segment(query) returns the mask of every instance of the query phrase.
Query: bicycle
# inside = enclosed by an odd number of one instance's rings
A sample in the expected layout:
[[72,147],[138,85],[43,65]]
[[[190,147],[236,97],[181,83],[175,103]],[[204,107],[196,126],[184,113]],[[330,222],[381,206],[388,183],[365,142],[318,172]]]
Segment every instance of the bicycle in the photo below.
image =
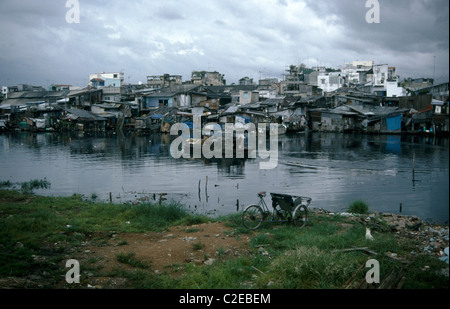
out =
[[256,230],[261,226],[263,222],[279,223],[288,222],[293,222],[295,226],[302,228],[306,225],[308,218],[308,208],[312,200],[311,198],[307,197],[288,195],[286,194],[270,193],[272,198],[272,211],[271,213],[264,199],[266,192],[258,193],[259,200],[258,205],[255,204],[247,206],[242,215],[242,222],[245,227],[251,230]]

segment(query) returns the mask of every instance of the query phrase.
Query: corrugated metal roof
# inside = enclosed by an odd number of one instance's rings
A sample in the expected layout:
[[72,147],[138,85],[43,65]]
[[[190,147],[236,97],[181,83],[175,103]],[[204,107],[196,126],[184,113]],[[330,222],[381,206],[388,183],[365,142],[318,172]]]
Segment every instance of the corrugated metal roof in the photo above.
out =
[[79,119],[86,120],[97,121],[106,120],[105,118],[98,116],[88,111],[87,111],[80,109],[66,109],[65,111],[69,114],[73,115],[74,117],[69,116],[66,118]]

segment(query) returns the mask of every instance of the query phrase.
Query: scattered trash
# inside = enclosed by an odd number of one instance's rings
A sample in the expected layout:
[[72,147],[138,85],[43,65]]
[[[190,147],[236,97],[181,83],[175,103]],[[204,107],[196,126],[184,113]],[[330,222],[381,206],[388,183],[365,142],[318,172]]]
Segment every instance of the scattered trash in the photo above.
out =
[[210,258],[204,262],[205,265],[210,266],[215,262],[215,259]]
[[264,256],[269,256],[269,254],[264,248],[260,247],[258,250],[258,254],[259,253]]
[[440,260],[446,262],[448,265],[449,263],[449,247],[447,247],[444,249],[444,253],[445,255],[441,257],[440,256]]
[[346,212],[341,212],[343,213],[338,213],[338,215],[346,217],[353,217],[354,215],[354,214]]
[[197,237],[185,237],[184,236],[183,241],[189,241],[187,242],[192,241],[193,241],[197,240]]
[[[374,240],[370,230],[380,230],[384,232],[393,232],[399,236],[414,240],[421,244],[422,252],[432,255],[449,264],[448,250],[449,242],[449,229],[447,225],[441,225],[426,223],[416,216],[412,216],[387,213],[380,213],[376,212],[368,215],[364,215],[352,214],[347,212],[337,213],[333,213],[323,209],[318,209],[316,213],[333,216],[338,215],[346,217],[350,220],[359,222],[364,225],[369,229],[366,233],[366,240]],[[388,256],[396,259],[397,257]]]

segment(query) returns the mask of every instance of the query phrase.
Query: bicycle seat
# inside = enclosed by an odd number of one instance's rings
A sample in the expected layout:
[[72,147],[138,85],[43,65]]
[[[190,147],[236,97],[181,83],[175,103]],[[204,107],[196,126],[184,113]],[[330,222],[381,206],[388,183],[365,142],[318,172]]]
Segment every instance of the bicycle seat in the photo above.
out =
[[260,197],[265,197],[266,195],[266,191],[261,191],[263,192],[259,192],[258,195]]

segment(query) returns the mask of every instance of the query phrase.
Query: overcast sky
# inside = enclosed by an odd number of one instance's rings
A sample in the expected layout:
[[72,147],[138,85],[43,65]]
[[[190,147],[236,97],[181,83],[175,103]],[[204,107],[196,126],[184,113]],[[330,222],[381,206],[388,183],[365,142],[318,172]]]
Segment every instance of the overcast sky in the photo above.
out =
[[0,0],[0,85],[16,85],[20,83],[46,86],[53,83],[86,86],[91,73],[124,71],[126,83],[146,82],[146,76],[165,74],[182,75],[184,80],[188,80],[193,70],[217,71],[223,74],[229,85],[245,76],[255,79],[273,77],[281,78],[285,68],[291,64],[319,65],[333,67],[355,60],[373,60],[378,64],[396,66],[399,77],[433,77],[435,67],[435,77],[447,83],[449,75],[449,0],[380,0],[380,23],[366,23],[366,13],[371,9],[366,7],[366,0],[149,0],[129,1],[107,0],[80,0],[80,23],[67,23],[66,0]]

